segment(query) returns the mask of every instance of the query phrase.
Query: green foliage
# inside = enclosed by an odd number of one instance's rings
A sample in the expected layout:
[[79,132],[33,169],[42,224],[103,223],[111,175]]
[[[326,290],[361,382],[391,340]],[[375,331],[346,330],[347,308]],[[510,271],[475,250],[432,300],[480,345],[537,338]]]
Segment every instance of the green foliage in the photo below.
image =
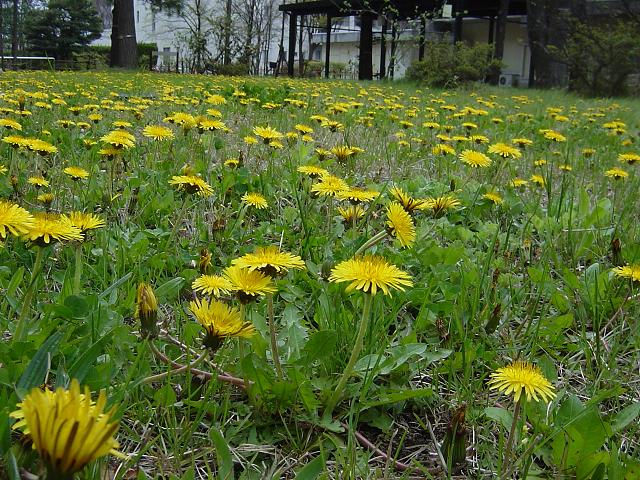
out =
[[640,32],[635,22],[629,21],[618,21],[601,25],[594,25],[577,22],[571,23],[571,30],[565,45],[561,48],[553,48],[553,51],[560,60],[567,64],[570,70],[569,88],[583,95],[612,97],[625,95],[629,91],[627,83],[630,73],[640,73]]
[[[308,78],[315,78],[324,76],[324,62],[310,60],[306,60],[304,66],[304,76]],[[345,72],[346,68],[346,64],[342,62],[330,62],[329,67],[329,71],[330,77],[339,78],[343,76]]]
[[53,56],[59,60],[68,60],[72,58],[72,54],[85,47],[94,40],[100,37],[102,30],[102,22],[95,9],[91,0],[50,0],[44,10],[33,10],[27,18],[24,25],[26,40],[30,50],[36,53]]
[[491,58],[492,49],[491,45],[481,43],[470,46],[462,42],[453,45],[448,42],[428,42],[425,47],[425,56],[423,60],[413,62],[407,70],[406,75],[408,79],[422,83],[432,87],[452,87],[471,82],[483,80],[493,69],[500,69],[500,62]]

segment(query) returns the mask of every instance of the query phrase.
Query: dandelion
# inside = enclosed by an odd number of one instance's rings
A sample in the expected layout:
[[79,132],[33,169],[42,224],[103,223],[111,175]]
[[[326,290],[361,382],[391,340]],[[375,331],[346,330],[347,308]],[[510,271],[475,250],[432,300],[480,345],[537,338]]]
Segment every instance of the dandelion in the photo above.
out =
[[451,146],[446,144],[436,144],[432,149],[432,153],[435,155],[443,155],[441,156],[450,155],[455,155],[456,153],[455,149]]
[[3,127],[8,130],[22,131],[22,126],[20,123],[10,119],[0,119],[0,127]]
[[320,195],[330,197],[335,197],[341,192],[349,189],[349,185],[345,181],[338,177],[331,175],[324,175],[319,182],[314,184],[311,188],[311,192],[319,196]]
[[565,136],[553,130],[546,130],[543,134],[546,139],[559,143],[564,142],[567,140]]
[[213,192],[213,188],[201,178],[195,175],[177,175],[179,176],[174,176],[169,180],[169,184],[174,186],[178,191],[187,193],[188,194],[196,194],[203,197],[209,197]]
[[157,141],[163,141],[173,139],[174,135],[173,131],[169,128],[161,126],[155,125],[150,125],[143,128],[142,135],[147,138]]
[[504,201],[500,194],[496,192],[488,192],[484,194],[483,193],[483,198],[489,200],[495,204],[495,205],[499,205],[504,203]]
[[206,348],[216,351],[226,339],[234,337],[245,338],[251,338],[255,333],[255,327],[249,322],[243,321],[241,313],[238,309],[228,306],[222,302],[215,300],[203,301],[198,299],[190,302],[189,310],[198,322],[204,327],[206,334],[203,344]]
[[69,218],[72,225],[78,228],[82,233],[86,233],[87,231],[105,227],[106,225],[105,221],[98,216],[92,213],[86,213],[75,211],[69,214]]
[[257,270],[266,275],[272,277],[285,274],[290,269],[296,269],[305,270],[305,265],[302,259],[298,256],[287,252],[283,252],[273,245],[266,247],[258,247],[254,252],[245,255],[232,261],[232,264],[249,270],[250,271]]
[[403,247],[411,247],[415,241],[416,235],[416,229],[412,218],[410,215],[400,203],[393,201],[387,208],[387,221],[386,223],[388,232],[397,238]]
[[525,393],[527,400],[531,400],[532,398],[536,401],[541,400],[548,403],[555,396],[554,389],[550,382],[546,379],[538,367],[526,362],[520,361],[516,361],[505,367],[500,368],[495,372],[491,374],[491,379],[489,382],[490,389],[499,391],[507,395],[513,395],[516,402],[519,401],[523,392]]
[[391,289],[396,289],[404,291],[405,287],[411,287],[412,283],[409,275],[394,265],[387,263],[385,259],[378,256],[366,255],[362,257],[358,257],[342,262],[333,268],[330,276],[329,281],[338,283],[343,282],[351,282],[346,289],[347,292],[357,289],[374,296],[380,289],[385,295],[389,295]]
[[378,197],[380,193],[376,191],[372,190],[365,190],[357,188],[348,188],[341,190],[337,191],[335,195],[339,200],[347,200],[354,204],[361,203],[365,203],[373,200]]
[[635,282],[640,282],[640,265],[625,265],[612,269],[613,273],[618,277],[623,278],[627,278]]
[[452,195],[445,195],[438,197],[430,197],[424,200],[424,205],[419,209],[424,210],[431,210],[432,215],[436,218],[439,218],[443,215],[449,210],[458,208],[462,203]]
[[330,151],[335,157],[338,161],[342,162],[351,156],[355,154],[355,153],[350,147],[343,145],[333,147]]
[[230,294],[228,293],[233,290],[233,286],[228,278],[217,275],[202,275],[192,282],[192,288],[194,291],[218,297],[222,295]]
[[546,184],[545,180],[544,179],[541,175],[532,175],[530,178],[531,181],[540,187],[544,187]]
[[5,239],[9,233],[15,236],[23,235],[29,232],[30,229],[34,227],[35,221],[34,217],[25,209],[15,204],[4,200],[0,200],[0,238]]
[[636,163],[636,162],[640,162],[640,154],[634,153],[622,153],[618,155],[618,160],[622,163],[628,163],[626,164],[632,165]]
[[414,213],[415,210],[420,210],[424,205],[427,199],[413,199],[410,195],[400,188],[395,186],[388,191],[391,195],[397,202],[401,204],[405,211],[410,214]]
[[62,215],[43,213],[39,213],[34,216],[34,223],[23,236],[38,246],[44,247],[57,241],[70,241],[74,240],[81,241],[83,238],[81,230],[72,223],[68,216]]
[[265,127],[256,126],[253,130],[253,134],[262,139],[264,144],[269,144],[274,141],[283,138],[283,134],[269,126]]
[[481,167],[483,168],[491,165],[491,159],[484,154],[473,150],[464,150],[459,156],[460,160],[466,164],[474,168]]
[[70,177],[75,181],[88,178],[89,176],[89,172],[82,168],[74,166],[71,166],[64,169],[63,172]]
[[310,176],[311,178],[322,177],[327,175],[330,173],[325,169],[317,166],[311,165],[302,165],[297,168],[297,172]]
[[268,203],[265,197],[257,193],[251,192],[247,192],[240,198],[245,205],[254,207],[258,209],[264,209],[268,208]]
[[136,293],[136,302],[134,318],[140,322],[140,331],[142,338],[155,338],[159,331],[157,323],[158,309],[158,303],[154,292],[151,286],[143,282],[138,285]]
[[349,360],[335,389],[327,403],[324,414],[325,417],[331,418],[333,410],[337,404],[362,350],[364,337],[369,327],[371,306],[375,295],[379,289],[385,294],[389,294],[390,289],[404,290],[404,287],[411,287],[412,283],[409,275],[395,266],[389,263],[382,257],[368,255],[361,257],[355,257],[349,260],[341,262],[332,269],[329,281],[338,283],[345,282],[350,282],[346,289],[347,292],[357,289],[364,292],[362,314],[355,341]]
[[343,207],[338,207],[338,213],[342,218],[344,222],[348,224],[352,224],[365,215],[365,209],[360,205],[351,205],[345,208]]
[[519,149],[504,143],[497,143],[489,146],[488,151],[490,153],[496,154],[504,158],[510,158],[517,159],[522,157],[522,154]]
[[246,304],[255,301],[258,297],[266,294],[275,293],[276,289],[270,277],[257,270],[250,270],[247,268],[243,268],[237,265],[234,265],[225,269],[224,274],[231,284],[231,291],[235,292],[238,299],[241,303]]
[[114,437],[119,425],[113,418],[115,414],[115,407],[105,411],[107,401],[105,391],[101,391],[96,402],[92,401],[88,386],[82,393],[78,381],[72,379],[69,391],[62,388],[55,390],[35,388],[17,405],[18,409],[9,415],[13,418],[17,418],[18,422],[11,428],[20,430],[32,440],[33,446],[46,466],[49,478],[70,478],[92,461],[109,454],[123,458],[127,458],[116,450],[120,446]]
[[48,187],[50,186],[50,182],[42,176],[33,176],[28,178],[27,182],[37,188]]

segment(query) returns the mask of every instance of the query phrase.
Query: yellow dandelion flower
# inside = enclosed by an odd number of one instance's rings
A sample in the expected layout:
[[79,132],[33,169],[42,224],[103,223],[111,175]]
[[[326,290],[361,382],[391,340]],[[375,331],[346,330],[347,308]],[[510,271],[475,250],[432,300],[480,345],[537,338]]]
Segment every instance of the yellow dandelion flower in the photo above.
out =
[[432,153],[435,155],[454,155],[456,154],[456,150],[451,146],[443,143],[435,145],[432,149]]
[[233,287],[229,280],[225,277],[217,275],[202,275],[192,282],[192,288],[194,291],[203,293],[209,295],[219,296],[228,294],[233,288]]
[[160,141],[169,140],[174,138],[174,133],[170,128],[162,126],[156,125],[148,125],[143,129],[142,134],[144,137],[149,138],[156,141]]
[[346,289],[347,292],[357,289],[369,294],[374,295],[380,290],[386,295],[390,295],[390,289],[395,289],[404,291],[406,287],[411,287],[413,284],[409,275],[405,272],[394,265],[389,263],[382,257],[370,255],[366,255],[341,262],[333,268],[330,276],[329,281],[337,283],[346,282],[350,282]]
[[410,214],[417,210],[421,209],[424,205],[426,200],[424,199],[414,199],[402,189],[394,185],[389,191],[391,195],[397,202],[401,204],[404,209]]
[[73,379],[69,391],[62,388],[54,390],[35,388],[17,405],[18,409],[9,415],[19,420],[12,428],[17,429],[28,435],[33,443],[33,447],[46,465],[50,475],[54,478],[68,478],[75,473],[80,471],[89,463],[108,454],[125,457],[115,450],[120,446],[114,437],[118,429],[118,422],[113,419],[115,408],[104,410],[107,401],[105,391],[101,391],[96,402],[92,401],[90,392],[87,386],[82,394],[78,381]]
[[459,156],[460,160],[466,164],[474,168],[481,167],[483,168],[491,165],[491,159],[484,154],[480,152],[472,150],[464,150]]
[[284,274],[290,269],[298,269],[303,270],[306,268],[302,259],[298,256],[287,252],[283,252],[273,245],[266,247],[258,247],[254,252],[245,255],[232,261],[232,264],[249,270],[257,270],[266,275],[273,277]]
[[188,194],[196,194],[203,197],[207,197],[213,194],[213,189],[209,184],[199,177],[195,175],[178,175],[172,177],[168,184],[175,186],[178,191],[187,193]]
[[544,187],[546,183],[544,179],[541,175],[532,175],[530,179],[531,181],[540,187]]
[[8,233],[10,233],[15,236],[25,234],[35,225],[35,219],[27,210],[17,205],[4,200],[0,200],[0,238],[5,239]]
[[430,197],[424,200],[423,206],[420,207],[421,210],[430,210],[434,217],[438,218],[445,214],[449,210],[458,208],[462,203],[452,195],[444,195],[446,196],[434,197]]
[[89,177],[89,173],[84,168],[73,166],[71,166],[64,169],[63,172],[74,180],[85,179]]
[[4,127],[5,129],[10,130],[22,131],[22,126],[20,123],[10,119],[0,119],[0,127]]
[[33,225],[23,236],[38,246],[45,246],[56,241],[69,241],[73,240],[82,241],[83,237],[80,229],[72,224],[71,220],[67,216],[47,213],[39,213],[34,216],[34,221]]
[[311,165],[302,165],[297,168],[297,171],[313,178],[318,177],[322,177],[327,175],[330,173],[325,169],[317,166]]
[[338,207],[338,212],[342,217],[345,223],[351,224],[364,216],[365,212],[364,208],[360,205],[351,205],[347,207]]
[[27,182],[37,188],[48,187],[50,186],[50,182],[48,180],[41,176],[34,176],[28,178]]
[[249,303],[255,300],[260,296],[267,294],[276,292],[276,288],[272,281],[271,277],[257,270],[251,270],[234,265],[225,269],[224,274],[231,284],[231,291],[235,292],[238,299],[241,303]]
[[157,316],[158,318],[158,303],[154,292],[151,286],[143,282],[138,285],[136,293],[136,305],[134,314],[134,318],[140,322],[141,327],[140,331],[143,338],[155,338],[158,333]]
[[358,203],[365,203],[373,200],[381,194],[379,192],[372,190],[367,190],[356,188],[347,188],[347,189],[336,191],[336,197],[341,200],[347,200],[355,204]]
[[523,390],[528,401],[533,398],[536,401],[541,400],[548,403],[555,396],[554,387],[544,376],[538,367],[527,362],[520,361],[516,361],[505,367],[500,368],[495,372],[491,374],[491,378],[488,383],[491,390],[497,390],[507,395],[513,394],[515,402],[519,402]]
[[261,138],[264,144],[269,144],[274,141],[283,138],[283,134],[273,128],[269,126],[264,127],[256,126],[253,130],[253,134]]
[[268,208],[268,203],[265,197],[257,193],[251,192],[247,192],[240,198],[245,205],[254,207],[258,209],[264,209]]
[[483,198],[489,200],[495,204],[495,205],[499,205],[504,203],[504,201],[501,195],[496,192],[488,192],[484,194],[483,193]]
[[623,179],[628,177],[630,175],[624,170],[619,168],[613,167],[615,168],[610,169],[605,172],[605,176],[616,179]]
[[514,178],[510,183],[511,186],[515,188],[518,188],[526,186],[528,183],[528,181],[523,179],[518,178]]
[[522,154],[519,149],[504,143],[497,143],[489,146],[488,151],[490,153],[496,154],[504,158],[515,158],[513,159],[521,158]]
[[255,327],[249,322],[243,321],[240,311],[233,307],[228,306],[224,303],[213,299],[203,301],[196,299],[195,301],[191,301],[189,309],[195,318],[204,328],[207,334],[203,343],[205,347],[216,351],[226,339],[234,337],[249,338],[255,334]]
[[397,238],[402,246],[406,248],[411,247],[415,241],[416,235],[416,231],[413,219],[400,203],[394,201],[389,204],[386,211],[387,219],[386,223],[388,232]]
[[559,142],[557,143],[566,142],[566,139],[567,140],[565,136],[553,130],[546,130],[543,134],[545,138],[554,142]]
[[611,269],[616,276],[622,278],[627,278],[635,282],[640,282],[640,265],[626,265],[622,266]]
[[86,231],[105,227],[106,225],[105,221],[100,217],[92,213],[85,213],[76,211],[69,213],[69,218],[72,225],[76,227],[83,233],[88,232]]
[[618,160],[622,163],[628,163],[626,164],[632,165],[636,163],[636,162],[640,162],[640,154],[634,153],[622,153],[618,155]]

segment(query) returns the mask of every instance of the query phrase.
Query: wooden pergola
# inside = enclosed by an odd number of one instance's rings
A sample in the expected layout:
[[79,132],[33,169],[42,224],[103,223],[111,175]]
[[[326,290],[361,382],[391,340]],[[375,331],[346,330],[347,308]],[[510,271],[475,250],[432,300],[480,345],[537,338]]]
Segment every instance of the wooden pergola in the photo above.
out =
[[[325,33],[326,39],[324,76],[329,77],[332,18],[339,17],[360,16],[360,26],[358,70],[360,80],[373,80],[373,20],[378,16],[392,13],[394,18],[399,20],[420,19],[421,23],[419,42],[419,60],[423,59],[425,44],[426,16],[442,8],[445,3],[452,3],[453,38],[454,42],[462,39],[462,18],[488,18],[490,22],[489,42],[493,37],[493,21],[498,13],[500,0],[422,0],[314,0],[298,3],[287,3],[280,5],[279,10],[289,15],[289,27],[287,64],[289,76],[294,76],[294,67],[298,17],[308,15],[326,15]],[[526,15],[526,0],[510,0],[508,15]],[[385,34],[387,25],[385,20],[382,26],[380,61],[381,66],[380,79],[385,77],[384,67],[386,60]]]

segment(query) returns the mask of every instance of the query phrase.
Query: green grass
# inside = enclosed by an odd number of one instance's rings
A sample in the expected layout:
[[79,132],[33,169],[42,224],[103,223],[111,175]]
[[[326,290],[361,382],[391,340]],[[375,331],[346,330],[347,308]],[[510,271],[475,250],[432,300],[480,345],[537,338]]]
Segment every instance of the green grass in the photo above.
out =
[[[52,212],[94,211],[107,225],[87,235],[83,243],[59,243],[42,249],[42,272],[34,277],[32,303],[28,299],[36,249],[20,238],[9,235],[0,251],[0,364],[0,473],[16,479],[16,465],[38,475],[44,470],[29,442],[13,429],[8,415],[32,387],[65,387],[73,377],[95,392],[104,389],[121,422],[117,437],[129,462],[106,456],[85,468],[78,478],[408,478],[419,473],[425,478],[637,478],[639,468],[639,283],[614,276],[614,266],[640,264],[639,165],[620,163],[619,153],[639,153],[639,100],[585,100],[555,91],[472,88],[445,92],[416,89],[413,85],[116,73],[61,74],[6,71],[0,79],[2,117],[21,122],[22,132],[3,132],[44,139],[59,148],[55,155],[41,156],[0,143],[2,162],[9,170],[0,180],[0,196],[35,213],[46,209],[36,196],[53,192]],[[277,378],[270,348],[267,303],[264,298],[245,309],[258,333],[249,341],[231,339],[191,371],[174,374],[149,345],[183,366],[201,354],[204,333],[187,311],[202,248],[212,253],[212,272],[219,273],[237,257],[269,244],[303,257],[307,268],[278,278],[274,307],[279,352],[285,379]],[[414,215],[418,241],[407,250],[389,236],[369,250],[412,275],[413,288],[375,296],[360,358],[331,419],[322,415],[353,349],[363,304],[363,294],[327,280],[330,271],[385,227],[389,190],[395,184],[415,198],[454,196],[461,204],[437,216],[427,209]],[[536,363],[558,393],[551,403],[527,401],[519,418],[510,462],[502,463],[514,412],[513,399],[488,389],[489,374],[517,358]],[[315,180],[297,172],[298,165],[319,165],[353,185],[382,192],[354,225],[343,223],[336,208],[349,203],[310,194]],[[436,134],[466,136],[463,122],[473,122],[491,144],[524,137],[532,141],[517,160],[493,156],[488,168],[470,168],[456,156],[467,148],[486,152],[488,145],[438,140]],[[158,301],[161,332],[157,340],[142,340],[134,314],[138,283],[152,284]],[[313,127],[312,141],[282,138],[282,148],[244,142],[256,126],[270,126],[283,133],[294,131],[296,123]],[[115,120],[129,121],[137,143],[111,161],[98,153]],[[214,107],[229,130],[203,133],[162,122],[176,111],[204,117]],[[214,188],[210,197],[182,195],[167,183],[187,165]],[[365,150],[343,162],[319,158],[314,149],[347,145]],[[456,412],[465,414],[458,431],[462,460],[443,447]],[[146,125],[170,125],[176,139],[154,143],[141,135]],[[58,120],[88,122],[88,104],[104,117],[87,129],[60,126]],[[247,192],[261,193],[270,204],[264,211],[243,205],[240,197]],[[87,169],[90,178],[75,183],[61,171],[71,165]],[[309,119],[321,114],[344,125],[335,133]],[[44,173],[51,186],[37,191],[26,178]],[[21,308],[26,303],[26,337],[15,336]],[[568,140],[557,144],[544,138],[541,129],[557,130]],[[73,292],[77,249],[81,249],[80,291]],[[433,155],[432,146],[448,142],[457,155]],[[616,181],[604,175],[612,167],[624,168],[630,176]],[[222,372],[247,382],[248,390],[217,377]],[[205,101],[209,94],[222,94],[227,103],[215,106]],[[362,445],[357,432],[385,453],[386,458]],[[626,124],[616,135],[602,125],[615,120]],[[497,191],[504,202],[497,205],[482,195]],[[530,181],[524,188],[511,187],[514,177]],[[436,121],[442,128],[429,131],[422,123]],[[231,158],[242,160],[237,169],[223,164]],[[532,174],[544,178],[544,187],[530,182]],[[148,384],[144,378],[166,372],[166,376]],[[19,115],[22,95],[30,115]],[[98,143],[87,149],[81,140],[92,139]],[[567,119],[554,120],[549,108]],[[77,117],[67,108],[82,107]],[[439,449],[448,468],[444,474]]]

